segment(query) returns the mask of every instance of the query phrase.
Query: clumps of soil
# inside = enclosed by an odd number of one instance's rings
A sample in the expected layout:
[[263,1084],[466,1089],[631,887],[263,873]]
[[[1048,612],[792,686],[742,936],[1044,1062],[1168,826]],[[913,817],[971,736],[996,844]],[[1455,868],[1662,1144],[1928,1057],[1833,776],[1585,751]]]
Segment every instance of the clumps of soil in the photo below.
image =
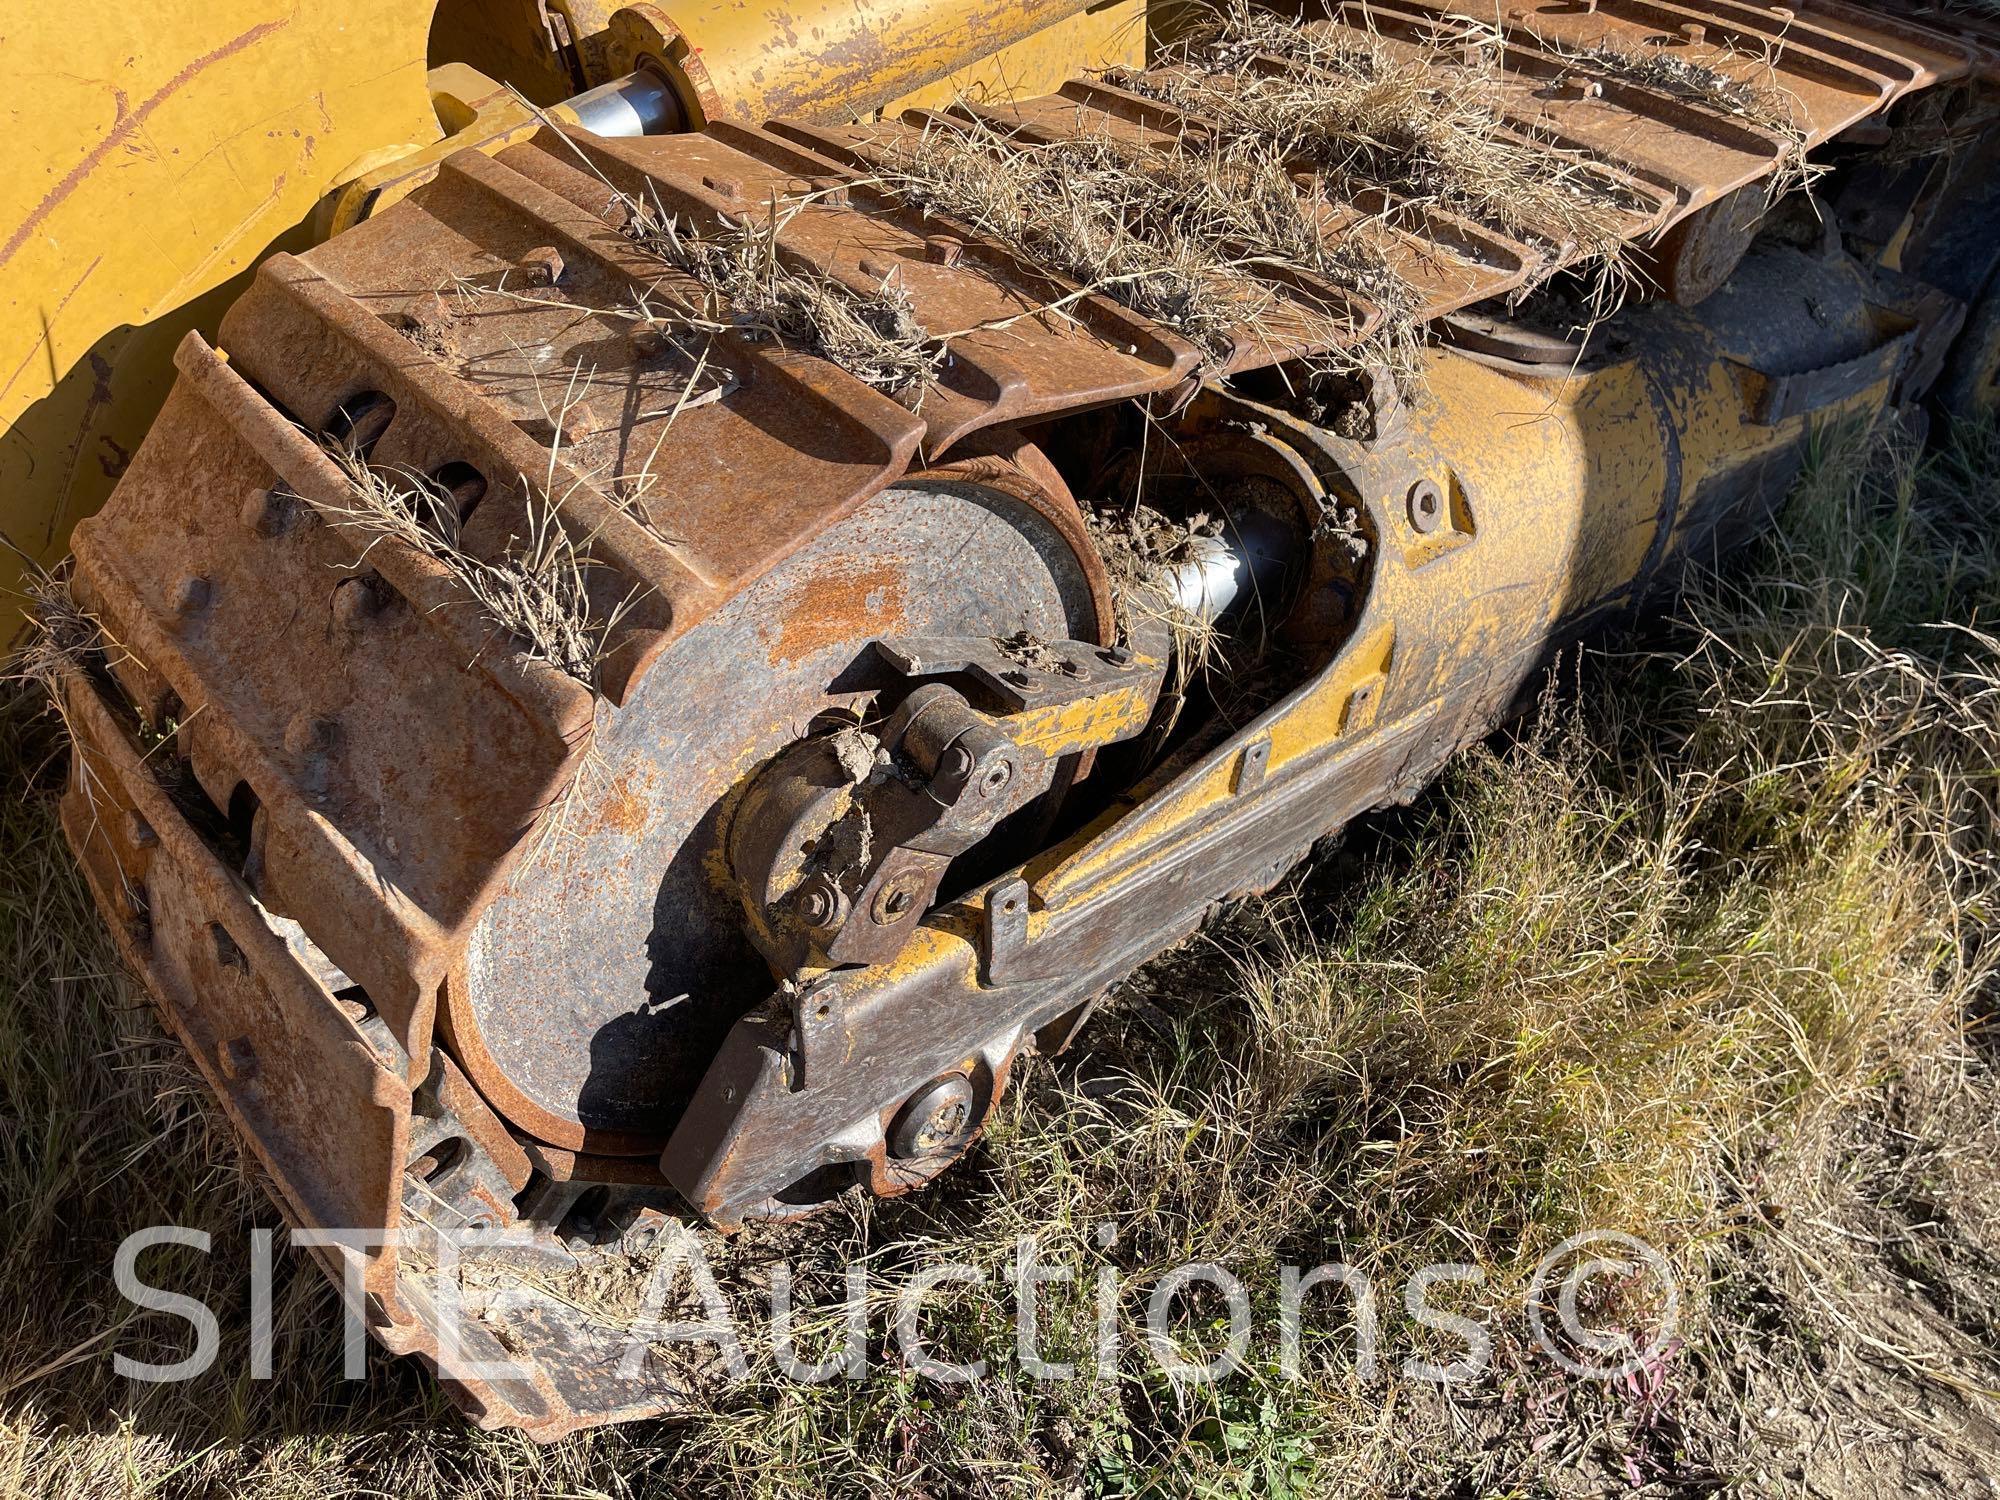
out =
[[806,200],[774,201],[766,217],[735,220],[719,235],[699,232],[691,222],[628,198],[627,235],[640,247],[695,281],[706,296],[702,315],[713,323],[814,353],[874,387],[911,404],[935,383],[946,358],[946,342],[927,331],[917,319],[908,293],[892,273],[872,290],[859,291],[812,266],[793,263],[781,255],[778,243],[781,228]]
[[1136,499],[1130,503],[1085,509],[1085,523],[1106,567],[1111,582],[1120,636],[1135,641],[1164,630],[1173,650],[1174,668],[1168,691],[1176,691],[1218,660],[1223,637],[1215,619],[1185,606],[1172,582],[1175,568],[1201,559],[1204,544],[1223,535],[1223,521],[1200,511],[1178,520]]
[[[607,1329],[628,1325],[643,1311],[649,1284],[675,1233],[696,1233],[705,1241],[707,1234],[676,1225],[658,1234],[645,1249],[633,1251],[624,1247],[571,1249],[569,1264],[545,1251],[518,1259],[503,1251],[488,1255],[464,1253],[457,1260],[457,1278],[468,1307],[477,1315],[491,1309],[504,1310],[526,1298],[547,1299]],[[421,1243],[403,1254],[405,1270],[435,1276],[441,1268]],[[704,1253],[712,1253],[712,1244],[701,1244]]]
[[341,502],[316,506],[331,524],[366,534],[371,548],[379,539],[399,543],[442,564],[512,638],[527,659],[543,661],[593,687],[610,632],[615,628],[629,600],[601,617],[590,600],[587,571],[594,564],[560,523],[555,502],[529,503],[526,534],[511,538],[507,552],[497,562],[474,556],[461,546],[458,499],[435,480],[414,470],[373,466],[352,445],[321,442],[347,481]]
[[836,761],[851,785],[860,785],[872,775],[877,765],[880,752],[880,740],[875,736],[857,727],[847,727],[839,730],[829,737],[829,745]]
[[393,320],[391,326],[420,350],[442,365],[455,371],[462,367],[462,357],[456,343],[457,326],[466,315],[464,289],[461,285],[456,305],[439,292],[425,314],[412,313]]
[[1610,271],[1623,248],[1630,194],[1596,164],[1505,122],[1490,102],[1503,44],[1499,31],[1482,23],[1456,18],[1457,31],[1420,55],[1402,56],[1371,39],[1335,33],[1236,0],[1215,12],[1161,58],[1169,70],[1113,78],[1214,124],[1220,149],[1251,139],[1295,167],[1310,169],[1347,196],[1387,193],[1415,207],[1443,209],[1565,250],[1571,260],[1589,260]]
[[1008,636],[990,638],[995,648],[1024,669],[1046,675],[1076,677],[1082,674],[1079,666],[1051,648],[1048,642],[1034,633],[1025,629]]

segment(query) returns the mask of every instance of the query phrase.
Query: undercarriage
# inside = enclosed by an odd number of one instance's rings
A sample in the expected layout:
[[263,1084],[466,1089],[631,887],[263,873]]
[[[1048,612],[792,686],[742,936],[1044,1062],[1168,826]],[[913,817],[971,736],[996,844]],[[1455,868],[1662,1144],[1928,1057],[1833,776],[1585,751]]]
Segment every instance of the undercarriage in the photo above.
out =
[[[1347,279],[1242,251],[1256,312],[1197,330],[909,186],[939,139],[1164,160],[1227,135],[1229,91],[1307,65],[1255,47],[1205,74],[1199,50],[1071,81],[1054,95],[851,118],[708,119],[670,34],[627,20],[619,60],[673,96],[622,137],[543,114],[512,140],[443,153],[319,247],[267,259],[214,338],[182,341],[173,393],[105,510],[76,531],[73,594],[103,635],[62,684],[77,748],[64,825],[119,942],[300,1225],[368,1231],[509,1230],[506,1255],[558,1266],[624,1252],[680,1218],[731,1230],[930,1184],[974,1142],[1025,1054],[1062,1048],[1120,979],[1368,810],[1406,800],[1534,694],[1554,653],[1758,532],[1824,424],[1987,409],[2000,348],[1991,308],[1994,30],[1940,12],[1603,0],[1510,11],[1490,37],[1417,0],[1374,0],[1307,23],[1322,44],[1448,73],[1478,61],[1502,135],[1562,163],[1626,271],[1606,282],[1607,246],[1297,160],[1288,166],[1319,239],[1362,247],[1370,274]],[[607,1333],[544,1308],[445,1345],[422,1256],[391,1242],[351,1251],[368,1327],[388,1348],[428,1359],[480,1422],[548,1436],[673,1405],[673,1390],[621,1382]],[[900,384],[718,307],[713,262],[685,252],[761,226],[769,272],[907,319],[924,369]],[[1744,102],[1613,63],[1647,48],[1723,71],[1754,55],[1789,106],[1782,129]],[[530,1379],[466,1373],[511,1358]]]

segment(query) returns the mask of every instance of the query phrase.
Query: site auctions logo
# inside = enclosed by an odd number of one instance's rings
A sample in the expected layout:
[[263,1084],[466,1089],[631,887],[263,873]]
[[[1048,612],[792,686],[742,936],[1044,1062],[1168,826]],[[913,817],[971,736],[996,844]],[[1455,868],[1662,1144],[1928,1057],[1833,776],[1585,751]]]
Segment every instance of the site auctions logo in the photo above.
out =
[[[770,1264],[762,1318],[745,1318],[729,1304],[700,1240],[684,1225],[670,1223],[648,1253],[643,1294],[614,1321],[592,1315],[594,1330],[617,1341],[617,1377],[642,1382],[653,1351],[669,1345],[709,1345],[729,1381],[751,1378],[751,1349],[768,1350],[771,1366],[786,1379],[811,1384],[896,1368],[944,1385],[982,1380],[993,1368],[987,1357],[955,1363],[938,1355],[923,1330],[947,1286],[959,1311],[966,1297],[1006,1296],[1013,1329],[1013,1362],[1030,1380],[1117,1379],[1122,1353],[1136,1341],[1161,1374],[1177,1384],[1209,1384],[1248,1368],[1256,1332],[1255,1300],[1243,1279],[1216,1261],[1187,1262],[1165,1271],[1148,1288],[1140,1327],[1126,1326],[1126,1278],[1111,1264],[1089,1272],[1089,1346],[1053,1360],[1042,1349],[1048,1291],[1083,1281],[1076,1266],[1043,1259],[1036,1236],[1020,1236],[1008,1263],[996,1269],[958,1260],[937,1261],[887,1283],[859,1260],[843,1267],[841,1301],[812,1309],[816,1342],[838,1329],[834,1352],[812,1363],[799,1358],[795,1271],[788,1260]],[[1665,1256],[1630,1234],[1596,1229],[1565,1239],[1538,1264],[1528,1285],[1524,1316],[1534,1344],[1572,1377],[1616,1381],[1659,1360],[1672,1344],[1679,1313],[1679,1289]],[[517,1361],[476,1358],[467,1341],[461,1267],[476,1254],[481,1271],[479,1319],[502,1317],[553,1300],[532,1275],[510,1279],[492,1252],[534,1247],[526,1230],[409,1231],[294,1230],[292,1248],[332,1249],[343,1266],[344,1374],[357,1380],[366,1372],[366,1257],[386,1247],[418,1250],[424,1260],[440,1366],[457,1378],[500,1381],[533,1378]],[[1489,1321],[1446,1308],[1475,1305],[1488,1279],[1480,1266],[1446,1261],[1418,1268],[1399,1288],[1409,1331],[1425,1344],[1395,1364],[1402,1379],[1440,1385],[1475,1383],[1491,1371],[1494,1343]],[[1344,1262],[1278,1269],[1276,1376],[1299,1380],[1309,1303],[1325,1337],[1343,1298],[1354,1374],[1370,1382],[1381,1372],[1381,1295],[1374,1278]],[[194,1348],[174,1362],[147,1362],[113,1352],[117,1373],[145,1383],[189,1380],[213,1368],[223,1351],[216,1311],[196,1297],[140,1279],[138,1257],[158,1245],[211,1251],[209,1234],[181,1226],[155,1226],[127,1236],[114,1257],[113,1278],[120,1293],[139,1308],[183,1319],[193,1330]],[[259,1228],[251,1236],[249,1373],[254,1380],[273,1377],[273,1232]],[[870,1311],[888,1305],[893,1362],[870,1363]],[[1108,1223],[1092,1236],[1101,1249],[1116,1241]],[[1196,1297],[1207,1299],[1202,1318],[1186,1316]],[[490,1336],[473,1343],[498,1349]]]

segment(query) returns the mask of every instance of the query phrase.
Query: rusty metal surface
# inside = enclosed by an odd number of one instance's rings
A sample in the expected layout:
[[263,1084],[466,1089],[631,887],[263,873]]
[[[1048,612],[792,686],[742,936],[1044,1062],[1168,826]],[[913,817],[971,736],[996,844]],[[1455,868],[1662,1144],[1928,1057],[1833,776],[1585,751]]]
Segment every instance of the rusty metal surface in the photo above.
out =
[[[912,401],[925,426],[924,451],[936,458],[977,427],[1016,423],[1055,411],[1138,396],[1174,385],[1193,371],[1198,355],[1185,341],[1101,297],[1086,298],[1066,317],[1033,315],[1071,289],[979,240],[944,236],[921,215],[897,206],[861,174],[766,131],[723,122],[698,135],[578,143],[609,180],[637,200],[715,227],[724,216],[766,215],[782,204],[781,251],[859,292],[875,291],[891,278],[909,295],[917,324],[935,335],[954,335],[939,385]],[[578,173],[568,179],[585,202],[603,203],[603,186]]]
[[[1433,364],[1434,398],[1395,444],[1340,439],[1274,408],[1203,395],[1190,425],[1254,422],[1311,466],[1322,495],[1359,494],[1375,564],[1352,615],[1301,624],[1314,655],[1295,691],[1239,730],[1199,740],[1150,775],[1069,840],[931,916],[895,962],[822,974],[795,993],[774,995],[733,1030],[662,1159],[668,1175],[702,1213],[725,1225],[804,1212],[850,1181],[889,1195],[935,1175],[943,1161],[897,1162],[890,1144],[902,1104],[954,1067],[988,1083],[982,1109],[1003,1089],[1014,1058],[1034,1037],[1236,894],[1268,888],[1319,837],[1361,812],[1412,794],[1458,748],[1487,734],[1561,643],[1671,582],[1687,559],[1748,531],[1786,489],[1815,419],[1870,412],[1899,397],[1909,332],[1874,316],[1877,288],[1845,257],[1763,252],[1696,317],[1660,304],[1618,321],[1619,355],[1580,355],[1542,372],[1492,369],[1453,355]],[[1492,424],[1534,402],[1549,402],[1547,421],[1515,426],[1509,445],[1487,442]],[[1427,483],[1457,497],[1440,525],[1405,503]]]
[[170,691],[183,749],[211,802],[226,809],[249,797],[263,900],[280,914],[312,918],[320,947],[373,995],[420,1078],[427,1058],[434,991],[459,928],[488,900],[516,842],[571,774],[589,723],[590,696],[577,682],[495,646],[453,578],[428,558],[386,546],[369,548],[366,565],[389,601],[354,628],[343,623],[336,595],[362,572],[367,539],[320,521],[302,495],[338,500],[346,484],[320,449],[273,413],[229,366],[192,334],[181,350],[182,380],[114,505],[78,531],[79,585],[125,649],[112,668],[139,703]]
[[[64,828],[126,963],[143,978],[192,1060],[263,1164],[294,1222],[334,1225],[396,1223],[411,1092],[399,1069],[378,1056],[351,1019],[308,979],[237,879],[192,828],[142,759],[142,753],[97,684],[78,673],[64,682],[65,712],[76,734],[76,768],[61,808]],[[393,1257],[372,1256],[365,1285],[395,1306]],[[330,1126],[338,1133],[340,1149],[321,1150]]]
[[[429,474],[448,462],[469,462],[494,488],[467,533],[470,550],[495,547],[525,526],[524,509],[536,495],[559,501],[564,526],[591,544],[607,602],[640,591],[612,659],[611,697],[620,699],[661,649],[757,573],[907,466],[922,427],[904,410],[818,361],[726,334],[706,346],[634,339],[633,296],[658,284],[663,269],[610,227],[513,165],[543,165],[560,180],[577,170],[531,146],[490,158],[470,151],[449,159],[440,178],[410,201],[313,251],[309,263],[276,256],[225,321],[221,337],[245,370],[284,410],[314,427],[363,389],[386,392],[399,413],[372,458]],[[683,400],[705,353],[707,374],[722,383],[718,398]],[[671,479],[654,456],[671,428]]]
[[[1507,11],[1489,100],[1517,135],[1587,165],[1625,207],[1624,238],[1647,242],[1732,199],[1741,208],[1755,197],[1743,191],[1819,143],[1912,90],[1965,77],[1977,61],[1971,50],[1920,26],[1816,14],[1811,19],[1728,4],[1695,9],[1636,0],[1584,5],[1558,3]],[[1107,137],[1144,150],[1169,151],[1215,131],[1215,121],[1162,102],[1160,85],[1187,68],[1177,65],[1127,79],[1074,81],[1054,95],[1001,106],[959,105],[949,112],[910,110],[896,120],[837,127],[778,121],[773,131],[863,172],[892,165],[922,137],[975,119],[1026,145]],[[1385,190],[1313,205],[1327,236],[1364,236],[1418,300],[1413,315],[1425,322],[1512,289],[1579,255],[1578,247],[1538,243],[1492,223],[1475,223]],[[1289,274],[1267,280],[1273,313],[1233,333],[1223,370],[1234,372],[1328,350],[1325,319],[1296,311],[1302,291],[1312,311],[1345,308],[1345,343],[1364,340],[1384,316],[1363,295]],[[1403,0],[1343,4],[1317,30],[1332,43],[1347,40],[1381,49],[1391,60],[1449,70],[1476,16]],[[1654,52],[1769,94],[1789,117],[1783,129],[1634,80],[1590,56],[1597,48],[1642,58]],[[1687,266],[1714,237],[1683,233],[1662,265],[1667,292],[1684,301],[1713,289],[1734,259]],[[1266,55],[1252,65],[1280,77],[1294,65]],[[1224,94],[1237,83],[1230,74],[1210,74],[1199,81]],[[1725,233],[1738,256],[1748,237]]]
[[[671,649],[622,707],[601,709],[590,770],[560,833],[473,933],[461,977],[447,987],[452,1040],[475,1082],[513,1119],[553,1145],[613,1154],[655,1153],[728,1024],[770,990],[770,973],[747,936],[734,891],[712,870],[727,809],[752,773],[823,711],[861,704],[898,677],[867,648],[876,635],[1034,632],[1054,639],[1097,632],[1096,608],[1085,567],[1059,530],[994,489],[939,477],[894,486],[762,578]],[[1048,786],[1053,766],[1025,776],[1012,799],[1017,806]]]
[[[1563,624],[1636,595],[1797,449],[1806,411],[1879,405],[1900,387],[1911,328],[1872,320],[1872,290],[1814,263],[1753,287],[1730,336],[1680,308],[1651,307],[1624,363],[1503,374],[1454,355],[1438,368],[1452,394],[1417,441],[1345,439],[1242,405],[1316,538],[1322,500],[1359,480],[1377,553],[1336,609],[1333,561],[1317,554],[1302,617],[1317,674],[1244,732],[1198,739],[1070,840],[932,914],[885,960],[779,995],[739,911],[721,828],[752,775],[828,710],[868,711],[902,676],[875,640],[1010,635],[1112,645],[1106,570],[1065,487],[1017,425],[1170,392],[1204,410],[1194,346],[1099,296],[1037,314],[1073,288],[951,224],[892,203],[865,180],[901,137],[971,117],[917,112],[866,127],[716,125],[696,136],[606,143],[550,132],[492,157],[465,152],[410,198],[304,257],[274,256],[223,325],[220,352],[190,338],[174,395],[106,512],[79,532],[77,592],[119,645],[107,670],[139,714],[128,724],[85,682],[72,689],[86,730],[65,823],[122,942],[305,1223],[395,1224],[407,1160],[459,1139],[479,1155],[454,1211],[507,1218],[531,1163],[564,1182],[674,1183],[718,1221],[811,1207],[786,1191],[821,1164],[900,1192],[941,1171],[1002,1091],[1019,1050],[1231,892],[1266,885],[1325,828],[1413,785],[1504,706]],[[1627,184],[1635,241],[1689,224],[1677,277],[1702,290],[1733,257],[1736,221],[1720,210],[1787,160],[1791,139],[1628,83],[1576,88],[1578,46],[1664,44],[1725,65],[1757,49],[1799,99],[1801,135],[1817,140],[1915,90],[1986,66],[1976,46],[1829,2],[1800,10],[1602,0],[1509,13],[1501,103],[1512,120]],[[814,355],[693,318],[701,293],[625,234],[632,198],[716,227],[790,198],[779,253],[861,291],[897,276],[923,328],[956,333],[940,386],[898,401]],[[479,481],[462,545],[492,562],[548,517],[590,555],[591,612],[609,634],[593,686],[532,658],[432,555],[333,524],[350,482],[313,437],[365,400],[389,416],[368,457],[378,470]],[[1325,204],[1330,226],[1376,237],[1431,319],[1521,285],[1573,253],[1403,202]],[[643,1409],[600,1381],[573,1329],[535,1332],[539,1373],[524,1386],[466,1385],[485,1418],[547,1435]],[[1205,125],[1133,90],[1087,81],[984,117],[1029,141],[1103,129],[1158,148]],[[1325,348],[1284,312],[1292,281],[1266,323],[1237,331],[1222,369],[1241,373]],[[1387,0],[1338,13],[1392,47],[1422,43],[1444,13]],[[1073,755],[1021,777],[1014,830],[1033,828],[1084,767]],[[184,759],[204,815],[184,816],[140,760],[139,732]],[[965,1108],[972,1127],[913,1152],[905,1109],[919,1094]],[[425,1323],[378,1261],[387,1343],[435,1356]],[[1552,431],[1488,440],[1525,402],[1568,403]],[[1838,303],[1837,337],[1794,304],[1810,285]],[[308,969],[265,915],[296,922],[325,963]],[[1450,497],[1413,531],[1402,495]],[[1511,520],[1485,508],[1491,494],[1542,497]],[[1382,312],[1354,299],[1345,338],[1361,338]],[[367,998],[338,1000],[313,975],[338,970]],[[1191,419],[1190,452],[1238,441]]]

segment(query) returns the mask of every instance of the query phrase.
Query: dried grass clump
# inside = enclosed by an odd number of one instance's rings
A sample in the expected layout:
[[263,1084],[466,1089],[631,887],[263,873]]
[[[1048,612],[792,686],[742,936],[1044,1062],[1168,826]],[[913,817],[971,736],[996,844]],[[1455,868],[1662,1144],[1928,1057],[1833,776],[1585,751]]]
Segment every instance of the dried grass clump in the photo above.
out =
[[76,602],[65,574],[36,571],[30,574],[22,586],[30,628],[28,639],[7,659],[0,681],[21,682],[40,688],[56,706],[62,703],[61,682],[66,675],[86,670],[91,656],[102,648],[103,632],[100,623]]
[[1659,48],[1624,50],[1606,44],[1585,51],[1553,46],[1558,55],[1614,78],[1731,115],[1785,140],[1785,152],[1766,189],[1772,202],[1806,183],[1817,173],[1807,168],[1805,156],[1807,138],[1791,102],[1780,90],[1734,78],[1713,67]]
[[[1264,275],[1306,271],[1366,297],[1390,314],[1374,341],[1380,362],[1413,366],[1416,336],[1407,319],[1410,292],[1376,252],[1358,242],[1329,240],[1317,227],[1311,190],[1303,192],[1280,158],[1248,139],[1221,151],[1188,141],[1178,150],[1143,152],[1100,132],[1049,143],[1019,142],[982,123],[928,130],[880,166],[880,182],[904,202],[960,221],[1035,265],[1183,334],[1214,363],[1228,357],[1234,333],[1256,329],[1278,302]],[[1359,360],[1344,306],[1319,306],[1310,293],[1293,288],[1289,302],[1304,311],[1306,337]]]
[[[729,329],[790,344],[827,359],[872,386],[913,405],[934,382],[947,357],[946,341],[920,326],[906,291],[892,276],[870,292],[857,291],[815,266],[789,264],[780,254],[779,237],[786,223],[812,200],[813,194],[771,201],[763,218],[725,219],[722,235],[705,234],[692,221],[669,212],[656,196],[641,197],[616,186],[578,144],[539,107],[514,90],[516,99],[556,132],[582,166],[611,191],[613,203],[625,212],[623,231],[637,246],[699,283],[708,300],[699,320],[711,331]],[[643,308],[647,322],[661,322]]]
[[545,662],[592,686],[609,638],[629,601],[602,617],[594,612],[586,572],[594,564],[559,522],[556,503],[529,504],[527,535],[513,538],[507,555],[496,563],[471,555],[460,544],[460,520],[455,498],[433,479],[409,469],[375,467],[351,447],[331,443],[324,446],[348,481],[342,504],[316,506],[332,524],[402,544],[445,565],[477,602],[514,637],[523,656]]
[[[1491,105],[1502,40],[1494,28],[1462,18],[1426,55],[1399,59],[1375,40],[1316,30],[1311,26],[1235,0],[1207,17],[1159,60],[1189,72],[1115,73],[1112,81],[1214,122],[1222,151],[1248,141],[1287,163],[1319,172],[1329,187],[1348,196],[1388,193],[1418,208],[1440,208],[1563,249],[1567,259],[1599,267],[1601,304],[1615,301],[1630,195],[1596,164],[1509,126]],[[1282,62],[1283,70],[1261,70],[1259,58]]]
[[1790,128],[1792,121],[1782,99],[1775,91],[1763,89],[1733,78],[1712,67],[1661,48],[1623,50],[1605,43],[1587,50],[1552,49],[1564,56],[1619,79],[1680,99],[1699,103],[1762,125]]
[[788,263],[780,254],[778,240],[784,224],[805,205],[806,198],[772,203],[767,217],[735,220],[720,237],[700,233],[692,223],[627,196],[627,234],[643,249],[695,280],[709,298],[702,314],[718,324],[817,354],[873,387],[912,403],[934,384],[947,356],[946,342],[927,331],[917,319],[909,295],[893,273],[872,291],[860,292],[820,270]]

